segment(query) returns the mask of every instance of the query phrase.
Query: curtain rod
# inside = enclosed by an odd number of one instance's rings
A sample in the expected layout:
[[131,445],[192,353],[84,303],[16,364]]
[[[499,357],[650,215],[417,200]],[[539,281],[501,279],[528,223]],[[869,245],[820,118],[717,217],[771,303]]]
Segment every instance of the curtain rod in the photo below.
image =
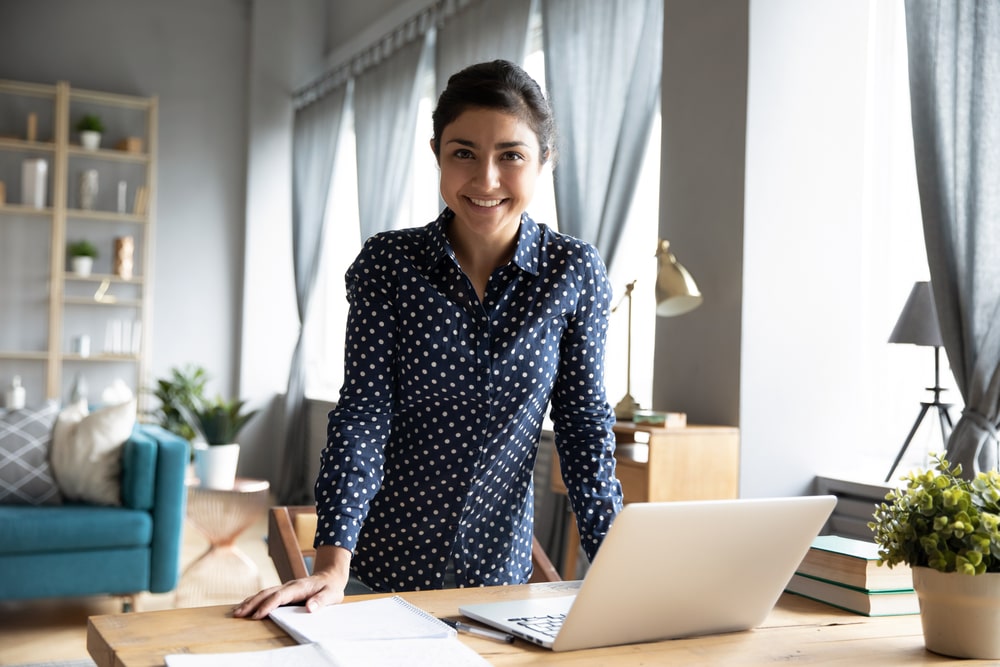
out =
[[405,45],[426,34],[431,28],[441,26],[444,21],[469,5],[483,0],[437,0],[431,4],[343,62],[331,68],[319,77],[293,93],[293,106],[297,110],[321,99],[334,89],[346,83],[349,79],[378,64],[389,57]]

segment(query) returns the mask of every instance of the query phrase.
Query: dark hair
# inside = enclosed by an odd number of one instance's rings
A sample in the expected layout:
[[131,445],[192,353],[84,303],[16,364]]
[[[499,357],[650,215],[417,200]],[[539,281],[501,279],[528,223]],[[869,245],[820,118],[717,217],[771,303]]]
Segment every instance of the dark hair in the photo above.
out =
[[433,143],[435,155],[439,155],[441,138],[444,128],[470,108],[478,108],[496,110],[514,115],[531,127],[538,139],[540,147],[540,157],[542,164],[552,155],[555,131],[551,109],[538,83],[519,66],[506,60],[495,60],[470,66],[454,74],[449,78],[447,86],[440,96],[432,117],[434,134]]

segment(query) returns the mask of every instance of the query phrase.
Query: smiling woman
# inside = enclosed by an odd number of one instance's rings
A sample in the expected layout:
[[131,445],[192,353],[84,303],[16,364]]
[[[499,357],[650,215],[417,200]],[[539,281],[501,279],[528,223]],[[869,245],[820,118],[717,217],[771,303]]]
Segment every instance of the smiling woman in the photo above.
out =
[[253,595],[234,611],[237,616],[261,618],[279,605],[302,601],[312,608],[341,601],[349,585],[361,584],[379,592],[525,583],[530,576],[534,522],[533,471],[545,413],[551,403],[556,445],[583,547],[589,559],[596,553],[622,503],[622,491],[614,472],[613,415],[604,390],[604,346],[612,294],[603,262],[593,246],[537,223],[526,214],[543,161],[551,154],[551,112],[538,84],[514,63],[498,60],[469,67],[452,76],[435,112],[433,145],[440,164],[440,192],[448,207],[427,226],[378,233],[369,238],[345,277],[349,304],[344,363],[345,380],[339,402],[329,416],[328,439],[315,489],[319,530],[313,575]]

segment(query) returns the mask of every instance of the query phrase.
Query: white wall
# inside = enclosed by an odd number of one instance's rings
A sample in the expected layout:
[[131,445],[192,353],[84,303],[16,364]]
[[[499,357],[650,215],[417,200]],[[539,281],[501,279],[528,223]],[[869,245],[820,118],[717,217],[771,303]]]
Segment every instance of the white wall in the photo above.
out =
[[52,0],[42,3],[25,0],[5,0],[0,7],[0,78],[45,83],[66,80],[74,87],[159,98],[159,138],[152,346],[152,373],[159,377],[172,366],[190,361],[204,365],[214,378],[213,389],[227,394],[235,389],[240,325],[246,134],[248,4],[239,0],[155,2],[151,0]]
[[863,437],[865,423],[858,399],[859,369],[864,301],[863,250],[863,182],[868,1],[823,0],[804,4],[793,0],[770,0],[751,4],[748,112],[741,426],[743,430],[743,492],[749,495],[804,491],[816,473],[855,448],[850,445]]
[[[932,382],[930,350],[885,343],[913,281],[927,279],[911,164],[888,148],[906,142],[887,112],[906,102],[905,83],[892,92],[888,72],[868,70],[869,31],[884,28],[898,6],[876,0],[722,0],[706,4],[694,0],[668,0],[665,5],[661,230],[701,285],[706,304],[686,316],[657,321],[655,408],[687,411],[691,422],[739,425],[742,436],[741,495],[751,497],[809,492],[816,473],[882,481],[915,416],[921,389]],[[884,48],[903,48],[899,34],[895,44],[883,40]]]

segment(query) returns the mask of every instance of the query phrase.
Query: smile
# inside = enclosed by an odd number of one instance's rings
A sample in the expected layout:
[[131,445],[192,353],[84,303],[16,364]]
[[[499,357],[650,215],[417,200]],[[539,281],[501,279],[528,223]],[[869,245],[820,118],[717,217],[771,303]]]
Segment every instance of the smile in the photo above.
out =
[[478,199],[470,197],[469,196],[469,200],[474,204],[481,207],[493,207],[497,206],[504,201],[501,199]]

